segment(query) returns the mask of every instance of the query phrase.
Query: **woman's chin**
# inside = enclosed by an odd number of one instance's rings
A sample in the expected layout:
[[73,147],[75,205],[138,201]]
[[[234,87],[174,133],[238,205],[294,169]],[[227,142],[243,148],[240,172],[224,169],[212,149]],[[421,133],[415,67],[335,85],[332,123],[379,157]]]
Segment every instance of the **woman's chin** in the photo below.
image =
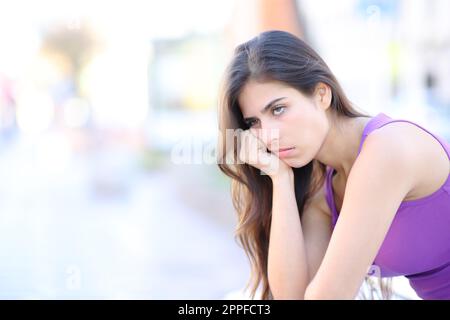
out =
[[291,167],[294,168],[300,168],[308,164],[311,161],[307,161],[307,162],[302,158],[291,158],[289,159],[284,159],[283,161]]

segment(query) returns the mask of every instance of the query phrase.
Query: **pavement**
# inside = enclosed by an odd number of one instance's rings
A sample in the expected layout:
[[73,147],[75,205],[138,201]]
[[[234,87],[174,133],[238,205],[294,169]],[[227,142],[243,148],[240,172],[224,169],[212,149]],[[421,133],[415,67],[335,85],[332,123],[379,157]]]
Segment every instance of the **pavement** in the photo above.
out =
[[[202,211],[187,202],[182,186],[195,185],[195,181],[186,182],[187,175],[167,168],[148,172],[136,167],[136,156],[123,150],[105,150],[92,154],[74,154],[68,151],[67,144],[58,134],[49,134],[38,138],[22,138],[10,145],[0,147],[0,245],[0,298],[9,299],[224,299],[227,294],[244,287],[249,275],[249,267],[243,250],[235,243],[229,218],[221,219],[208,215],[205,209],[216,210],[230,208],[230,204],[213,203],[208,199],[197,199],[204,202]],[[199,194],[191,191],[190,197]]]

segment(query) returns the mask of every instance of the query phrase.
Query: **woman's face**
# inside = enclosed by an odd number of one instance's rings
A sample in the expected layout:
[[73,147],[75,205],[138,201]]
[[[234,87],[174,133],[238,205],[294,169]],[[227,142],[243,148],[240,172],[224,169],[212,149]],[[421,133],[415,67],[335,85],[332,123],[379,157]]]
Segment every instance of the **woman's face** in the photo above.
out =
[[238,100],[244,120],[249,125],[250,129],[266,146],[272,152],[277,154],[278,150],[284,148],[294,148],[293,150],[279,154],[280,158],[291,167],[297,168],[306,165],[316,156],[325,140],[329,127],[326,111],[329,105],[327,97],[329,90],[324,86],[309,98],[297,90],[279,82],[257,82],[251,80],[245,84]]

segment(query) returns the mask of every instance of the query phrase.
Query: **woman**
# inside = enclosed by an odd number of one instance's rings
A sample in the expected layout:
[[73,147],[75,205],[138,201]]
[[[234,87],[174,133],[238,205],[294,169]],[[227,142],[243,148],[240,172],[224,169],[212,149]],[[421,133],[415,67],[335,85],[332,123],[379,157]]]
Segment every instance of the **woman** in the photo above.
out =
[[[291,34],[280,31],[270,31],[238,46],[226,73],[220,110],[220,127],[219,168],[232,179],[232,197],[239,219],[236,235],[252,263],[252,297],[261,284],[262,299],[354,299],[371,269],[384,278],[405,275],[421,299],[450,299],[450,146],[441,138],[412,122],[405,120],[395,120],[383,113],[371,117],[354,109],[325,62],[305,43]],[[231,145],[224,134],[227,129],[242,129],[238,136],[238,142]],[[385,298],[390,291],[383,290]]]

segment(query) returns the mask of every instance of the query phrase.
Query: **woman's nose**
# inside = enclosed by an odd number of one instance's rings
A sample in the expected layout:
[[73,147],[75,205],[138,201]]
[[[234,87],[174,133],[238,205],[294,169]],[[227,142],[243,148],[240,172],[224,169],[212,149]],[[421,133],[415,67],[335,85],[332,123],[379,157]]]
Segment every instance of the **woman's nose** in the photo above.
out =
[[277,128],[267,128],[261,127],[263,128],[258,128],[252,129],[250,129],[255,131],[253,132],[258,139],[260,139],[269,150],[273,150],[273,148],[276,148],[276,144],[278,143],[280,135],[279,133],[279,129]]

